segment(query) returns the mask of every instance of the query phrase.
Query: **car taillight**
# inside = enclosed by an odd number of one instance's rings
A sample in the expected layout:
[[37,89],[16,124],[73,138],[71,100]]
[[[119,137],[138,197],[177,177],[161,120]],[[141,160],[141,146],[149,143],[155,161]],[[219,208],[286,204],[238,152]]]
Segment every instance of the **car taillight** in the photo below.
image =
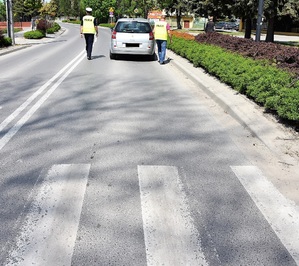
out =
[[149,40],[154,40],[154,36],[153,32],[150,32],[149,35]]
[[116,39],[116,31],[114,30],[113,29],[111,37],[112,39]]

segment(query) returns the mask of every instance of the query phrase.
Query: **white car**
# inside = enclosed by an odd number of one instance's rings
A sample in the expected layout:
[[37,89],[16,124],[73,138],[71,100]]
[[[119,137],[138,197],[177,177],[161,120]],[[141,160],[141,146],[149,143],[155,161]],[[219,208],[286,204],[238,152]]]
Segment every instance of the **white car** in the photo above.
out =
[[123,18],[118,20],[114,28],[112,29],[111,36],[110,59],[116,59],[116,55],[147,55],[153,61],[155,57],[155,42],[154,37],[151,26],[148,20],[141,18]]

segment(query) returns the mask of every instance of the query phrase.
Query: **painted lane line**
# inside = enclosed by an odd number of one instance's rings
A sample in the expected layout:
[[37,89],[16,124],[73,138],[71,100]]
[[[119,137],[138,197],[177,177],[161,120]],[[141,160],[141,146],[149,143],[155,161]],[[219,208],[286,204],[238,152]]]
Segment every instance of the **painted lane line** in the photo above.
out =
[[147,265],[162,265],[166,266],[187,265],[208,265],[202,252],[199,240],[199,234],[193,223],[182,187],[177,168],[169,166],[138,166],[138,174],[140,190],[142,213],[147,261]]
[[0,124],[0,132],[12,121],[30,104],[31,104],[33,100],[41,94],[47,87],[51,85],[53,81],[54,81],[64,72],[72,65],[74,64],[74,62],[78,60],[83,53],[85,53],[85,50],[84,50],[65,66],[56,74],[41,87],[33,94],[21,105],[10,115]]
[[258,168],[254,166],[231,166],[231,168],[264,216],[276,234],[288,251],[298,265],[299,265],[299,209],[294,202],[287,199],[277,190],[273,184],[266,179]]
[[22,227],[21,233],[17,241],[17,248],[10,253],[6,266],[28,265],[41,265],[45,266],[62,265],[66,266],[71,265],[71,261],[77,233],[87,182],[90,166],[89,164],[79,164],[77,165],[55,165],[49,170],[41,187],[33,203]]
[[15,125],[0,139],[0,151],[10,140],[19,130],[28,120],[35,112],[48,98],[57,88],[64,80],[73,70],[85,57],[85,53],[83,57],[84,50],[80,55],[81,57],[78,58],[76,62],[72,65],[56,83],[40,98]]

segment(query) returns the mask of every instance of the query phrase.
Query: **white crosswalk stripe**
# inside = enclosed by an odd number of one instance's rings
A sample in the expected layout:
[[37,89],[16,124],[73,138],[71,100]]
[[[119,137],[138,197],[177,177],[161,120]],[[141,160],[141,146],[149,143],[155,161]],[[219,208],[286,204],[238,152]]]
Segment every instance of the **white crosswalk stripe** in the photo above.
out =
[[36,265],[45,266],[62,265],[66,266],[71,265],[71,261],[76,238],[87,181],[90,165],[86,164],[81,165],[54,165],[47,174],[37,196],[34,200],[32,206],[23,226],[20,236],[17,242],[17,248],[11,252],[7,266],[26,265]]
[[185,196],[180,183],[178,171],[176,167],[166,166],[138,166],[138,173],[140,188],[142,211],[144,232],[147,257],[147,265],[163,265],[167,266],[186,265],[207,265],[204,255],[201,250],[198,233],[192,222]]
[[232,169],[242,184],[266,219],[289,252],[297,264],[299,265],[299,210],[295,203],[288,200],[275,188],[273,184],[266,179],[258,168],[254,166],[231,166]]

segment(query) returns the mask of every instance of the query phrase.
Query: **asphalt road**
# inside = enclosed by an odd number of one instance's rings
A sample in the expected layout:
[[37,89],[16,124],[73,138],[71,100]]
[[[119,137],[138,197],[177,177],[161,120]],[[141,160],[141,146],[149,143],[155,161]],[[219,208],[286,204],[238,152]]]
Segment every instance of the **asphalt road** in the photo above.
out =
[[109,60],[109,29],[101,29],[93,50],[93,60],[87,60],[84,50],[84,42],[80,37],[78,25],[65,25],[66,31],[52,42],[35,45],[0,57],[1,78],[0,123],[0,223],[0,264],[5,265],[138,265],[294,265],[298,264],[299,245],[298,207],[269,182],[268,172],[260,167],[261,155],[249,148],[252,140],[244,129],[212,105],[209,98],[198,92],[197,85],[171,62],[163,66],[139,57],[127,57],[117,60]]

